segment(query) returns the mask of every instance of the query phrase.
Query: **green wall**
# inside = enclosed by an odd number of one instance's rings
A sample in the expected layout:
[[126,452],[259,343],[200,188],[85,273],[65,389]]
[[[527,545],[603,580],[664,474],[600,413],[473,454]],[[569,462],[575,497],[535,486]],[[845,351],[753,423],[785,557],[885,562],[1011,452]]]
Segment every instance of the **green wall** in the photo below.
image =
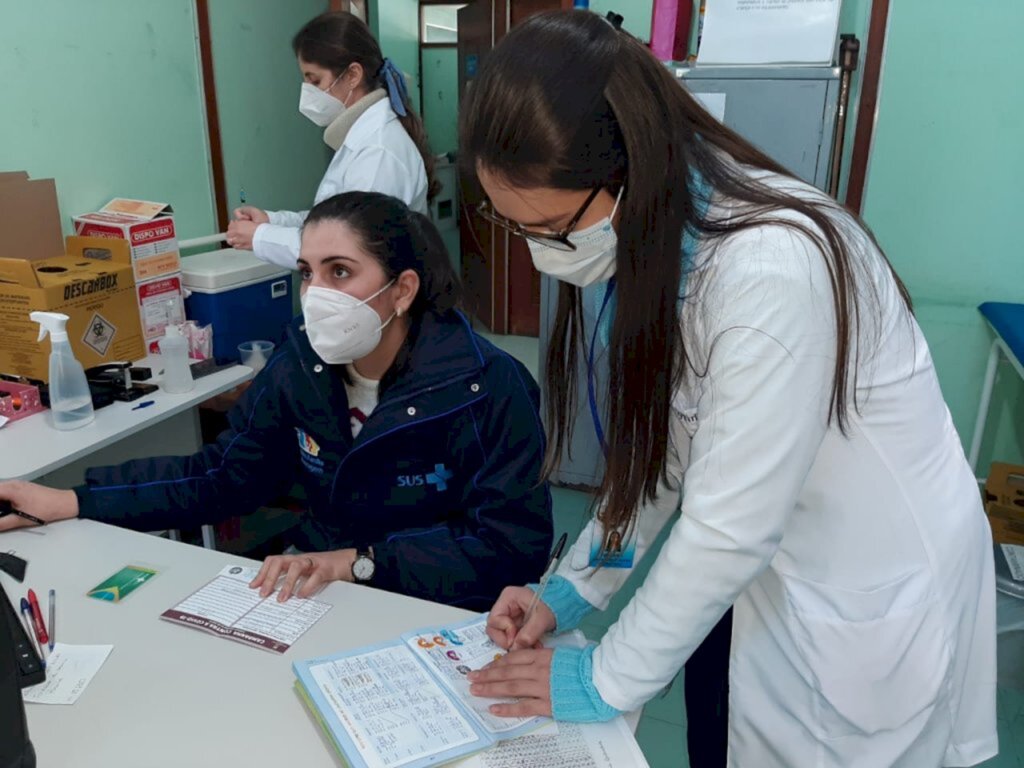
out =
[[[653,4],[652,0],[590,0],[589,9],[604,16],[608,11],[614,11],[624,17],[623,26],[627,31],[645,41],[650,41],[651,20]],[[699,0],[695,0],[695,5],[699,5]]]
[[242,191],[250,204],[269,209],[299,210],[309,208],[331,152],[322,139],[323,131],[297,112],[302,79],[291,49],[291,38],[305,22],[327,9],[326,0],[290,0],[286,3],[245,0],[216,0],[210,3],[210,24],[229,209],[239,205]]
[[385,56],[391,59],[400,70],[406,74],[411,102],[415,106],[420,104],[419,85],[419,0],[369,0],[370,24]]
[[[1020,175],[1024,165],[1024,99],[1011,52],[1020,49],[1018,33],[1024,26],[1024,4],[1011,0],[974,4],[968,13],[951,13],[949,7],[926,0],[902,0],[891,5],[879,108],[868,178],[864,215],[915,297],[919,319],[933,353],[944,392],[965,445],[970,441],[991,336],[975,309],[983,300],[1024,301],[1024,230],[1020,225],[1024,196]],[[990,419],[993,432],[982,455],[982,468],[990,457],[1013,461],[1021,459],[1024,417],[1024,388],[1006,365]],[[936,41],[955,41],[955,52],[948,55],[936,48]]]
[[422,53],[423,70],[422,75],[422,114],[432,150],[436,154],[456,151],[458,146],[457,125],[458,95],[458,56],[456,47],[425,48]]
[[91,0],[87,3],[34,0],[30,2],[7,1],[0,13],[0,95],[4,115],[0,122],[0,170],[26,170],[35,178],[55,177],[65,230],[74,214],[91,211],[117,196],[164,201],[174,205],[180,237],[212,233],[214,216],[198,65],[192,0],[125,2],[121,0]]

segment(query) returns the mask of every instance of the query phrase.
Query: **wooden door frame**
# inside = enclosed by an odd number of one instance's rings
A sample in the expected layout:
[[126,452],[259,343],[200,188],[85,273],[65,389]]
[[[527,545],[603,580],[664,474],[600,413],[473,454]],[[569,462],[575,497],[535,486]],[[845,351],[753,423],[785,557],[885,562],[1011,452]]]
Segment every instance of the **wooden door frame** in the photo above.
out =
[[329,0],[329,10],[333,12],[349,12],[361,17],[368,26],[370,23],[370,12],[368,0]]
[[228,212],[225,167],[215,80],[208,0],[195,0],[195,6],[202,86],[205,109],[207,136],[210,155],[210,168],[214,205],[215,220],[218,232],[226,231],[230,220]]
[[859,215],[862,211],[867,177],[867,169],[872,145],[874,126],[877,114],[881,74],[890,4],[889,0],[873,0],[870,15],[866,54],[854,138],[845,205]]

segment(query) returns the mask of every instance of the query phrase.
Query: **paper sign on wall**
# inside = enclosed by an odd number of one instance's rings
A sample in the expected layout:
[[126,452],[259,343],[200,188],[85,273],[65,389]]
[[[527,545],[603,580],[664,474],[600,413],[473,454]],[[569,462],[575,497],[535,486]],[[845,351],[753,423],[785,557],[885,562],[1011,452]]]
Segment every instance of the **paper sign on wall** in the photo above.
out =
[[836,43],[841,0],[715,0],[707,4],[697,61],[698,65],[747,65],[770,64],[826,65],[832,63]]

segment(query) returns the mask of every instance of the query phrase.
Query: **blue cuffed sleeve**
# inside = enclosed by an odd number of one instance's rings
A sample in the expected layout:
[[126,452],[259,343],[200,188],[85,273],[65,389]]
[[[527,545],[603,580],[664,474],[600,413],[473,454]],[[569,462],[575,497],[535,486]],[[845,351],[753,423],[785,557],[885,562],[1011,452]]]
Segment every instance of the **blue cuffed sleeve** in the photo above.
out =
[[552,711],[554,720],[572,722],[604,722],[622,714],[619,710],[605,703],[593,682],[592,655],[597,646],[591,645],[583,649],[563,647],[556,648],[553,655],[550,676]]
[[[559,575],[553,575],[548,582],[541,601],[546,604],[555,615],[557,632],[564,632],[576,628],[584,617],[595,608],[581,596],[570,581]],[[536,592],[539,588],[539,584],[532,584],[528,586]]]

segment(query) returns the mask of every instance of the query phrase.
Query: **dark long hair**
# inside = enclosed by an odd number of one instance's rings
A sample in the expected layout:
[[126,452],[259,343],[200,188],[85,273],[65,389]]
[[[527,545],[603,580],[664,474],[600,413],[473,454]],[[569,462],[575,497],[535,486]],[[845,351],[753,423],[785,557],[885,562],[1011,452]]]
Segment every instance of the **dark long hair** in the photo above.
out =
[[427,216],[412,210],[400,199],[374,192],[347,192],[325,199],[311,209],[303,225],[304,229],[320,222],[333,221],[345,224],[359,238],[362,249],[379,263],[389,281],[395,279],[406,270],[416,271],[420,281],[419,290],[406,315],[409,325],[408,335],[393,364],[381,381],[382,393],[400,375],[407,371],[410,351],[419,337],[423,319],[428,314],[444,319],[452,316],[460,305],[461,287],[440,234]]
[[[698,372],[679,323],[678,303],[682,273],[681,244],[684,227],[691,227],[703,240],[720,239],[747,228],[776,224],[797,229],[818,247],[830,277],[836,321],[836,356],[828,419],[846,431],[852,368],[855,379],[859,312],[854,257],[833,218],[839,204],[811,201],[772,188],[746,175],[737,163],[792,177],[786,170],[706,112],[639,41],[589,11],[570,11],[536,15],[512,30],[484,61],[461,114],[460,143],[464,162],[474,169],[483,168],[517,186],[580,190],[604,187],[614,193],[624,186],[617,229],[616,282],[618,306],[610,336],[609,418],[605,475],[599,493],[605,503],[601,519],[607,527],[629,526],[642,501],[653,499],[660,479],[666,475],[670,399],[686,371]],[[547,361],[547,419],[550,435],[546,472],[553,472],[572,433],[577,394],[574,375],[581,348],[582,320],[579,289],[562,283]],[[716,194],[741,202],[741,213],[726,221],[698,215],[692,171],[697,171]],[[771,215],[784,210],[797,211],[810,225]],[[909,293],[894,274],[900,295],[910,308]]]
[[[384,57],[378,43],[365,23],[348,11],[325,12],[307,22],[292,39],[293,52],[305,61],[327,69],[337,76],[354,63],[360,64],[364,73],[363,86],[371,90],[386,88],[382,72]],[[405,117],[398,116],[400,121],[422,156],[428,183],[428,200],[432,200],[440,190],[440,184],[434,176],[434,158],[430,150],[427,134],[421,119],[408,99],[404,97],[403,102],[407,113]]]

